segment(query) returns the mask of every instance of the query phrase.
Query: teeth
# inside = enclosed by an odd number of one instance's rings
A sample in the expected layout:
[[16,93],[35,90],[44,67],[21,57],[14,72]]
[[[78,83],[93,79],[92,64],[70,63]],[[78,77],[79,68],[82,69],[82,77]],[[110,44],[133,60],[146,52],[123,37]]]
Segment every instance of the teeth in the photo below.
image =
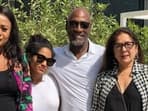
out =
[[83,36],[78,35],[77,38],[81,38]]

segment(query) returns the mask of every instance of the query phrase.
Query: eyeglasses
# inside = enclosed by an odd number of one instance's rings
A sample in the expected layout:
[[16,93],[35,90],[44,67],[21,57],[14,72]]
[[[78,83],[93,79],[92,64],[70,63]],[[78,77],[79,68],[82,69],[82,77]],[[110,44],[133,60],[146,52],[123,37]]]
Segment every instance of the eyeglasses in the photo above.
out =
[[52,66],[56,61],[55,59],[51,58],[47,58],[43,55],[37,53],[35,54],[37,57],[37,63],[41,63],[46,60],[48,66]]
[[79,27],[77,26],[80,25],[80,27],[84,29],[88,29],[88,28],[90,24],[89,22],[84,21],[80,21],[70,20],[72,21],[68,21],[70,27],[75,28]]
[[135,44],[135,42],[126,42],[124,43],[115,43],[114,46],[115,49],[120,50],[124,47],[123,46],[128,50],[130,50]]

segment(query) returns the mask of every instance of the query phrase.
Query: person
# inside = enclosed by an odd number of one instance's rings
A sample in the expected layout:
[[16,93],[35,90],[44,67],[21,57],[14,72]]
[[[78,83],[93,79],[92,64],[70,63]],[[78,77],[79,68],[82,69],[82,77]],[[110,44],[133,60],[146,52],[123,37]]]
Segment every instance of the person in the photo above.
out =
[[29,64],[31,77],[32,81],[32,91],[33,107],[33,111],[59,111],[60,109],[60,96],[59,92],[58,85],[54,76],[50,74],[48,75],[47,76],[47,71],[48,67],[50,67],[55,63],[55,59],[53,59],[54,55],[53,49],[51,44],[43,35],[39,34],[34,34],[33,36],[32,34],[28,42],[25,47],[25,51],[27,59]]
[[106,45],[106,49],[104,57],[104,63],[100,72],[97,77],[96,82],[94,89],[93,97],[92,102],[91,111],[148,111],[148,65],[144,64],[144,59],[142,50],[140,46],[140,44],[136,36],[130,29],[125,27],[121,27],[121,28],[116,29],[111,35],[108,40]]
[[30,78],[26,62],[21,58],[23,58],[23,54],[19,44],[20,42],[19,34],[17,25],[16,20],[13,13],[8,7],[0,6],[0,110],[5,111],[32,111],[32,107],[31,90],[31,78]]
[[78,7],[73,9],[73,10],[68,17],[66,21],[66,29],[70,43],[62,47],[58,47],[54,48],[55,52],[55,54],[56,64],[52,67],[55,72],[55,76],[58,80],[61,91],[62,102],[61,106],[61,110],[64,111],[90,111],[90,107],[92,94],[92,91],[97,74],[102,63],[102,58],[104,51],[104,47],[96,44],[92,42],[89,38],[89,34],[91,29],[91,18],[90,14],[86,8],[82,7]]

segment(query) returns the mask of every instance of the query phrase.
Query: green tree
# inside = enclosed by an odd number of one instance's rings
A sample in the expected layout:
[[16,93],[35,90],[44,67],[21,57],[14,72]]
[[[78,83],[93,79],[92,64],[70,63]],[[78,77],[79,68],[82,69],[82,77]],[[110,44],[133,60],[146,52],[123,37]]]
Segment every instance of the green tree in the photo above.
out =
[[[107,7],[107,4],[93,3],[92,1],[94,0],[30,0],[30,3],[28,3],[29,12],[24,11],[24,7],[25,7],[24,3],[20,0],[15,0],[20,3],[20,8],[12,8],[16,16],[20,31],[20,35],[22,36],[22,42],[23,42],[22,46],[23,46],[25,42],[29,39],[30,35],[37,33],[41,33],[47,37],[52,43],[55,46],[60,46],[68,42],[67,35],[65,28],[65,23],[67,16],[71,10],[75,7],[79,7],[82,6],[88,8],[88,10],[90,10],[92,17],[92,22],[93,20],[92,26],[92,30],[90,35],[90,39],[96,43],[104,45],[106,41],[109,36],[115,29],[119,27],[119,25],[114,16],[106,17],[103,12]],[[133,23],[129,21],[128,25],[138,36],[138,38],[144,51],[145,59],[146,57],[146,62],[148,63],[148,36],[148,27],[139,27]]]
[[103,11],[108,6],[104,4],[94,3],[93,4],[92,0],[82,0],[54,0],[56,1],[50,0],[31,0],[29,4],[30,8],[29,14],[21,9],[26,6],[24,6],[23,2],[20,0],[19,1],[21,5],[20,9],[17,9],[13,8],[13,10],[16,16],[19,26],[22,37],[23,42],[25,43],[26,39],[27,41],[29,37],[31,34],[37,33],[41,33],[48,37],[48,39],[52,42],[54,46],[59,46],[64,44],[69,41],[67,39],[67,34],[65,30],[65,21],[69,12],[75,7],[83,6],[89,9],[92,15],[92,21],[93,21],[91,34],[90,35],[90,39],[95,42],[97,43],[104,44],[105,41],[108,36],[118,25],[117,21],[112,17],[108,17],[104,15]]
[[139,26],[134,24],[132,21],[128,21],[128,28],[129,26],[131,30],[132,29],[136,34],[140,42],[140,44],[143,50],[145,59],[145,62],[148,63],[148,35],[147,37],[148,33],[148,26],[140,27]]

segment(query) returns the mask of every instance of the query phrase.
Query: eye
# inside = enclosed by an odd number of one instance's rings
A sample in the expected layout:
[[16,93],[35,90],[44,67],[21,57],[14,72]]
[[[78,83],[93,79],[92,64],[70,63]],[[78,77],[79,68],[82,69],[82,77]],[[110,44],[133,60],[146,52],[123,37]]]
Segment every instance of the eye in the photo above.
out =
[[134,44],[134,42],[126,42],[125,44],[126,48],[132,48]]
[[87,29],[88,28],[90,23],[86,22],[80,22],[82,28]]
[[119,48],[123,45],[119,43],[115,43],[114,47],[117,48]]
[[1,29],[4,33],[5,32],[9,29],[5,27],[1,27]]
[[51,66],[57,61],[55,59],[51,58],[50,57],[47,61],[47,65],[50,66]]
[[78,26],[78,22],[76,21],[69,21],[70,28],[71,27],[77,27]]
[[41,63],[42,62],[45,60],[44,56],[40,55],[37,55],[37,62]]

